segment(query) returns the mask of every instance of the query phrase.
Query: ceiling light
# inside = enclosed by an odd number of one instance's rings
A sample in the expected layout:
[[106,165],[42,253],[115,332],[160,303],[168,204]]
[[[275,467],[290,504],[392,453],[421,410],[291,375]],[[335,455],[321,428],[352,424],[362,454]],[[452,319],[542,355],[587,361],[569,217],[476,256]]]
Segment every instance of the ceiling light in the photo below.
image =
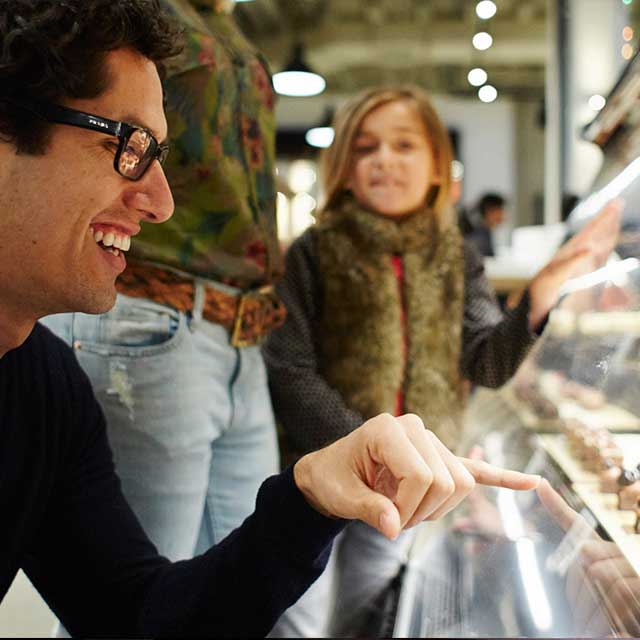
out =
[[481,86],[486,83],[488,77],[487,72],[483,69],[478,67],[470,70],[467,77],[470,84],[477,87]]
[[309,96],[316,95],[323,92],[326,86],[326,82],[322,76],[316,73],[305,63],[303,53],[303,48],[301,44],[295,44],[293,51],[292,58],[283,71],[273,75],[273,82],[276,92],[282,95],[293,96]]
[[332,144],[334,137],[334,132],[332,125],[335,111],[332,106],[325,106],[324,112],[322,118],[318,121],[316,125],[307,130],[305,137],[306,142],[311,146],[319,148],[324,148],[328,147]]
[[632,57],[633,53],[633,48],[629,43],[625,43],[622,47],[621,52],[622,56],[625,60],[629,60]]
[[628,25],[623,28],[622,35],[623,35],[623,39],[627,42],[631,41],[633,37],[633,29],[629,26]]
[[482,51],[487,49],[491,47],[493,42],[493,38],[489,33],[485,32],[478,32],[473,36],[472,43],[475,48]]
[[313,162],[305,160],[296,160],[290,166],[287,179],[290,190],[294,193],[310,192],[317,180],[317,176]]
[[490,103],[496,100],[498,93],[495,87],[491,85],[485,85],[480,88],[478,92],[478,96],[481,101],[486,103]]
[[606,102],[605,98],[601,95],[597,94],[593,94],[588,100],[588,104],[590,108],[594,111],[599,111],[605,106]]
[[479,18],[484,19],[489,19],[494,16],[497,10],[496,6],[494,2],[490,0],[483,0],[477,3],[476,9],[476,13]]
[[308,144],[314,147],[321,148],[329,147],[332,143],[334,138],[334,129],[331,127],[315,127],[308,130],[305,135],[305,139]]

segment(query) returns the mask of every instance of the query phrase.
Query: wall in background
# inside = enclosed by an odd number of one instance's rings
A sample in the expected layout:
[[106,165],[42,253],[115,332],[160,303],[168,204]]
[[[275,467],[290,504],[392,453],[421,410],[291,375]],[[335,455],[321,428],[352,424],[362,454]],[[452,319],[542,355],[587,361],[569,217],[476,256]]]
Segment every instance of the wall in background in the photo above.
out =
[[[433,100],[447,127],[457,132],[460,159],[465,165],[462,200],[463,205],[472,207],[485,190],[501,192],[510,202],[508,226],[519,226],[536,222],[536,207],[540,208],[540,197],[543,191],[544,136],[539,119],[540,102],[515,102],[511,99],[499,98],[495,103],[485,104],[478,100],[435,95]],[[279,128],[287,130],[302,130],[320,123],[328,106],[339,106],[347,97],[323,95],[311,98],[280,98],[276,110]],[[314,153],[307,149],[305,156],[313,161]]]

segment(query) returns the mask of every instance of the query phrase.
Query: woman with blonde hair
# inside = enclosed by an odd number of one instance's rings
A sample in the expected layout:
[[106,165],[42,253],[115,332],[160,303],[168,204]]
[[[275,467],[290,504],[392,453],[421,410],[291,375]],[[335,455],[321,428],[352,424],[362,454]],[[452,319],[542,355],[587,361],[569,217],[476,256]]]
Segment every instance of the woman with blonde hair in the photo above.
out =
[[[459,445],[466,378],[479,386],[498,387],[508,380],[533,344],[565,280],[602,262],[614,246],[619,220],[619,204],[611,205],[558,253],[534,279],[516,309],[503,314],[485,277],[481,256],[461,238],[453,212],[450,193],[452,152],[448,134],[425,92],[416,86],[389,86],[365,90],[348,103],[335,115],[335,140],[322,157],[324,199],[315,224],[293,243],[286,258],[286,273],[277,290],[288,308],[288,321],[271,335],[265,349],[274,407],[290,444],[301,454],[316,449],[350,432],[366,418],[385,411],[394,415],[414,412],[453,451]],[[287,614],[294,624],[275,630],[284,634],[362,633],[358,626],[363,613],[398,570],[405,558],[409,535],[391,543],[369,527],[355,524],[346,530],[334,553],[337,567],[336,601],[338,627],[329,628],[316,619],[316,628],[295,626],[296,607]],[[314,594],[323,589],[322,582],[295,606],[308,618]]]

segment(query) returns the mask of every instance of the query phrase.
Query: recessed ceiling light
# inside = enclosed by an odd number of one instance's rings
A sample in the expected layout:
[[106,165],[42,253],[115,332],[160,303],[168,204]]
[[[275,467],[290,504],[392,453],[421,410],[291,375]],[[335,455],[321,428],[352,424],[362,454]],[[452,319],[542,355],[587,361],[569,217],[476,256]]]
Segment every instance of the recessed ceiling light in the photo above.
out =
[[606,102],[605,98],[599,94],[593,94],[588,100],[588,104],[590,108],[594,111],[599,111],[605,106]]
[[481,101],[486,103],[490,103],[496,100],[498,93],[495,87],[491,85],[485,85],[480,88],[478,92],[478,96]]
[[483,0],[477,3],[476,9],[476,13],[479,18],[484,19],[489,19],[495,15],[497,10],[496,4],[490,0]]
[[488,76],[486,71],[481,68],[477,67],[470,70],[467,77],[470,84],[477,87],[481,86],[487,82]]
[[491,47],[493,43],[493,39],[491,35],[486,32],[478,32],[473,36],[472,43],[475,48],[482,51],[487,49]]

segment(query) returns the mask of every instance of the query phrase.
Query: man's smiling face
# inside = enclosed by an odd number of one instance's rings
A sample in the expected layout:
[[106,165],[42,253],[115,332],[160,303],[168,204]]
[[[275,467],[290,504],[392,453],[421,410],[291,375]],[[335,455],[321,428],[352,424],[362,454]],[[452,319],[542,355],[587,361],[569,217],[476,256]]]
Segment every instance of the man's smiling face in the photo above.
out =
[[[115,302],[115,280],[126,264],[122,254],[139,230],[141,221],[163,222],[173,213],[173,200],[161,165],[155,160],[139,181],[128,181],[115,171],[113,165],[118,139],[104,134],[66,125],[52,125],[51,138],[44,155],[17,154],[13,146],[0,142],[0,304],[4,313],[34,320],[46,314],[67,311],[106,312]],[[98,98],[65,101],[63,106],[146,128],[162,143],[167,136],[167,127],[163,109],[161,84],[154,63],[128,48],[107,53],[108,87]]]

